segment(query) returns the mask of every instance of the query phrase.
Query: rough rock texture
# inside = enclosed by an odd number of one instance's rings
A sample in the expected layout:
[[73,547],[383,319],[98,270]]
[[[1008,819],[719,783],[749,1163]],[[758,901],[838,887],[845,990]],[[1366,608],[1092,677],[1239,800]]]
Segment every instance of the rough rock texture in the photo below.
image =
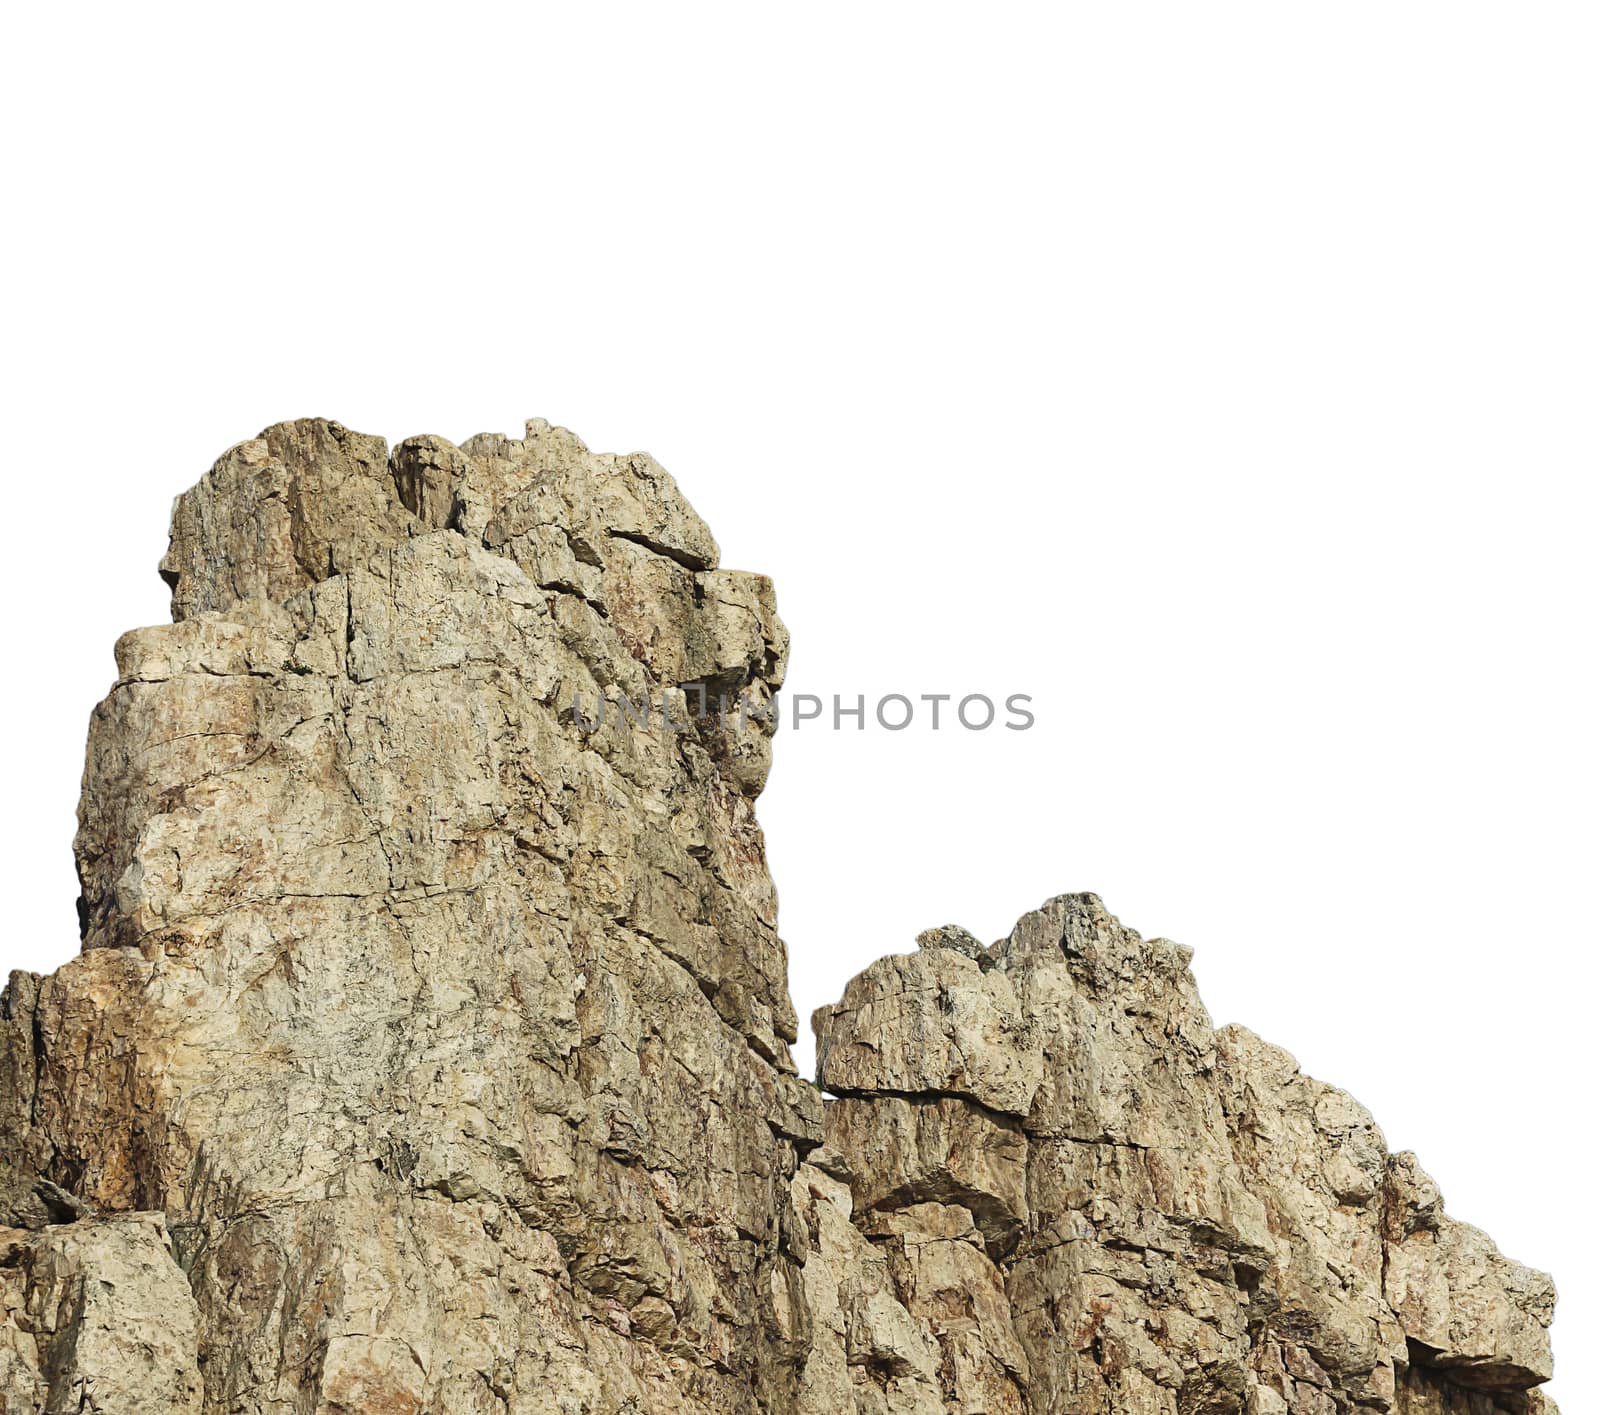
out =
[[569,433],[535,421],[523,439],[381,441],[307,419],[233,448],[175,507],[165,575],[176,622],[124,636],[118,681],[92,720],[77,842],[83,953],[50,978],[14,973],[0,1005],[0,1412],[26,1411],[568,1415],[673,1412],[1131,1412],[1538,1412],[1554,1291],[1445,1213],[1411,1156],[1390,1156],[1366,1111],[1245,1031],[1212,1031],[1179,947],[1124,930],[1091,895],[1055,899],[991,949],[952,926],[869,968],[816,1021],[826,1106],[789,1060],[796,1027],[754,803],[770,767],[769,708],[788,650],[768,580],[719,568],[713,537],[651,458],[595,456]]
[[1194,988],[1187,949],[1124,929],[1091,894],[1055,898],[988,950],[954,927],[923,933],[920,952],[878,961],[815,1017],[822,1085],[840,1097],[827,1107],[825,1131],[857,1230],[888,1260],[895,1294],[936,1349],[938,1408],[963,1412],[1179,1412],[1534,1411],[1552,1408],[1532,1388],[1551,1376],[1548,1331],[1556,1296],[1548,1278],[1505,1260],[1483,1234],[1444,1216],[1438,1191],[1409,1154],[1390,1155],[1371,1116],[1346,1094],[1302,1075],[1291,1057],[1238,1027],[1214,1031]]

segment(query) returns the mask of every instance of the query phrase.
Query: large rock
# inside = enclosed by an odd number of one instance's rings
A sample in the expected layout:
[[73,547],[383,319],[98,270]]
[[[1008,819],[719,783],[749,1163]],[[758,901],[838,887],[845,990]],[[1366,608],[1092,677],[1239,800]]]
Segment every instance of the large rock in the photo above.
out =
[[[826,1108],[827,1149],[848,1159],[855,1224],[889,1258],[897,1296],[941,1349],[940,1379],[952,1411],[1196,1413],[1521,1412],[1550,1409],[1531,1389],[1550,1375],[1548,1331],[1555,1299],[1548,1279],[1503,1259],[1483,1235],[1448,1219],[1411,1156],[1390,1156],[1373,1118],[1346,1094],[1303,1075],[1289,1055],[1237,1027],[1214,1031],[1194,988],[1186,949],[1124,929],[1091,894],[1053,899],[988,950],[951,926],[921,935],[922,951],[876,962],[815,1016],[822,1085],[841,1096]],[[966,1305],[927,1298],[932,1257],[950,1251],[954,1205],[991,1221],[971,1238],[963,1278],[934,1286],[966,1295]],[[974,1384],[974,1347],[1008,1380]],[[1004,1292],[1005,1322],[977,1315],[985,1293]]]
[[117,1415],[200,1415],[203,1389],[197,1366],[197,1308],[187,1280],[173,1258],[163,1217],[158,1214],[130,1213],[63,1224],[32,1233],[0,1229],[0,1411]]
[[[753,799],[765,778],[769,729],[759,714],[695,721],[690,698],[704,689],[763,705],[780,684],[787,642],[765,579],[717,568],[713,538],[651,459],[591,456],[571,435],[534,423],[527,439],[383,446],[328,422],[279,426],[232,451],[176,506],[167,560],[176,624],[129,633],[118,645],[119,680],[92,721],[78,836],[83,953],[50,979],[14,978],[4,1006],[0,1107],[20,1220],[52,1217],[31,1175],[103,1213],[160,1210],[195,1304],[188,1358],[203,1371],[206,1411],[755,1410],[793,1402],[807,1343],[791,1186],[800,1154],[820,1138],[820,1101],[788,1056],[796,1029]],[[649,724],[618,715],[624,698]]]
[[414,437],[397,446],[308,419],[233,448],[176,506],[166,560],[175,623],[123,636],[118,681],[92,720],[77,840],[82,954],[50,978],[14,973],[0,1008],[0,1411],[188,1411],[200,1415],[840,1415],[988,1415],[1542,1412],[1553,1289],[1442,1212],[1437,1191],[1408,1155],[1391,1156],[1368,1113],[1245,1031],[1211,1028],[1180,947],[1125,930],[1091,895],[1056,898],[990,948],[951,925],[865,970],[816,1021],[826,1105],[789,1059],[796,1026],[754,801],[764,783],[788,644],[768,580],[720,568],[713,537],[652,458],[592,455],[571,433],[534,421],[523,439]]

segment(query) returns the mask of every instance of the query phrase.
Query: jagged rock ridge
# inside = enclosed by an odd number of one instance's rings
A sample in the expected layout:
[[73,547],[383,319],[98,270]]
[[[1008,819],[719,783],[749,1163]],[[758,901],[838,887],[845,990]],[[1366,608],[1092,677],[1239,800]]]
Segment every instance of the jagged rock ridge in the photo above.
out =
[[[1367,1112],[1243,1030],[1212,1031],[1179,947],[1124,930],[1091,895],[1054,899],[990,949],[954,926],[923,935],[921,952],[876,962],[815,1020],[826,1106],[789,1059],[796,1025],[754,803],[771,763],[767,706],[781,685],[788,642],[765,578],[718,568],[715,540],[652,458],[592,455],[571,433],[534,421],[522,440],[413,438],[396,446],[307,419],[235,447],[176,506],[166,560],[175,623],[123,636],[116,684],[92,720],[77,839],[83,952],[50,978],[14,973],[0,1011],[0,1411],[610,1415],[614,1412],[1337,1412],[1543,1411],[1553,1288],[1450,1218],[1411,1156],[1390,1156]],[[602,699],[668,705],[673,723],[581,712]],[[709,697],[750,711],[696,716]]]

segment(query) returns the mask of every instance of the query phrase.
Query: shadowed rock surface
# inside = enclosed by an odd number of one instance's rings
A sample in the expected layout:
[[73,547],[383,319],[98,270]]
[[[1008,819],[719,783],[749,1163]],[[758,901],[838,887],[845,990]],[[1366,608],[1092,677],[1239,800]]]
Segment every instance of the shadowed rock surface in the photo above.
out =
[[1444,1214],[1438,1190],[1409,1155],[1390,1155],[1369,1114],[1242,1029],[1212,1030],[1179,946],[1125,930],[1090,894],[1053,899],[991,948],[951,925],[865,970],[815,1022],[826,1105],[789,1059],[797,1028],[754,802],[770,768],[770,703],[782,682],[788,642],[765,577],[719,569],[716,541],[652,458],[592,455],[571,433],[534,421],[522,440],[412,438],[394,448],[324,420],[299,420],[232,449],[177,503],[165,561],[175,623],[123,636],[118,681],[92,718],[77,841],[83,952],[51,977],[14,973],[0,1003],[0,1415],[25,1411],[509,1415],[717,1412],[889,1415],[1544,1412],[1553,1287]]

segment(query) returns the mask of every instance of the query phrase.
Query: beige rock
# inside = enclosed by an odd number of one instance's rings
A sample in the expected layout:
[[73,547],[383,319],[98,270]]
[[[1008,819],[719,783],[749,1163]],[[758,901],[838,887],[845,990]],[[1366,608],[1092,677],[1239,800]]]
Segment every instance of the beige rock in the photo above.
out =
[[808,1254],[803,1271],[804,1295],[812,1326],[795,1409],[803,1415],[831,1415],[850,1408],[864,1415],[933,1415],[946,1409],[937,1384],[938,1354],[936,1343],[899,1301],[886,1259],[852,1226],[849,1188],[811,1165],[801,1165],[793,1183],[794,1209],[806,1227]]
[[[715,542],[651,459],[594,457],[544,424],[478,452],[417,438],[386,459],[381,443],[317,421],[284,425],[233,451],[177,505],[167,561],[178,623],[124,637],[117,683],[92,722],[78,840],[85,952],[51,979],[17,978],[6,995],[0,1115],[19,1150],[29,1223],[43,1222],[31,1175],[102,1211],[161,1210],[195,1297],[188,1358],[203,1371],[207,1411],[755,1409],[793,1402],[809,1329],[789,1191],[800,1151],[820,1139],[820,1104],[788,1058],[795,1024],[752,798],[764,780],[766,735],[611,719],[591,733],[577,719],[605,699],[655,704],[703,681],[770,697],[787,645],[765,580],[715,569]],[[486,526],[511,502],[543,489],[590,590],[552,573],[523,540],[491,549],[456,526]]]
[[999,1415],[1543,1414],[1554,1288],[1443,1212],[1436,1188],[1355,1103],[1243,1029],[1212,1030],[1180,947],[1127,930],[1090,894],[1054,898],[990,948],[953,924],[868,967],[815,1022],[826,1105],[789,1059],[796,1026],[754,800],[764,785],[788,642],[768,579],[719,567],[713,537],[652,458],[592,455],[571,432],[532,421],[523,436],[383,443],[318,419],[280,425],[233,449],[175,506],[166,575],[176,623],[129,632],[117,645],[118,680],[91,722],[77,842],[83,952],[49,979],[15,973],[0,1000],[0,1411],[191,1411],[198,1415]]
[[1040,1085],[1042,1061],[1038,1039],[1025,1017],[1011,981],[1004,971],[984,971],[976,960],[946,947],[934,947],[915,954],[883,958],[851,981],[841,1002],[816,1014],[819,1080],[825,1088],[842,1095],[859,1092],[965,1097],[998,1114],[1026,1115]]
[[827,1107],[827,1138],[855,1175],[854,1200],[861,1210],[896,1210],[923,1203],[958,1204],[970,1215],[988,1246],[1000,1251],[1013,1245],[1027,1219],[1027,1141],[1019,1123],[962,1099],[908,1100],[894,1095],[864,1099],[840,1098]]
[[201,1411],[201,1381],[196,1365],[196,1305],[185,1277],[172,1257],[164,1221],[159,1214],[127,1213],[53,1225],[34,1234],[0,1228],[0,1411],[102,1412],[106,1415],[168,1415]]
[[1409,1152],[1389,1158],[1386,1190],[1384,1291],[1417,1361],[1444,1372],[1454,1384],[1515,1392],[1551,1378],[1552,1366],[1548,1329],[1554,1314],[1556,1292],[1550,1278],[1505,1259],[1485,1233],[1445,1216],[1439,1191]]
[[1213,1032],[1179,946],[1138,937],[1088,895],[1053,899],[989,950],[954,925],[923,933],[918,954],[882,960],[850,983],[840,1004],[816,1013],[821,1080],[841,1096],[826,1108],[827,1154],[838,1153],[852,1188],[854,1223],[890,1260],[896,1295],[939,1345],[949,1410],[1190,1412],[1523,1411],[1552,1408],[1530,1388],[1548,1377],[1549,1280],[1507,1262],[1477,1232],[1442,1217],[1434,1192],[1406,1156],[1391,1157],[1371,1116],[1346,1094],[1302,1075],[1291,1057],[1237,1027]]
[[278,604],[291,594],[351,568],[367,556],[424,529],[395,496],[382,439],[353,433],[339,424],[318,418],[277,425],[226,453],[198,485],[180,497],[174,507],[172,541],[160,569],[173,591],[173,617],[180,620],[259,597]]

